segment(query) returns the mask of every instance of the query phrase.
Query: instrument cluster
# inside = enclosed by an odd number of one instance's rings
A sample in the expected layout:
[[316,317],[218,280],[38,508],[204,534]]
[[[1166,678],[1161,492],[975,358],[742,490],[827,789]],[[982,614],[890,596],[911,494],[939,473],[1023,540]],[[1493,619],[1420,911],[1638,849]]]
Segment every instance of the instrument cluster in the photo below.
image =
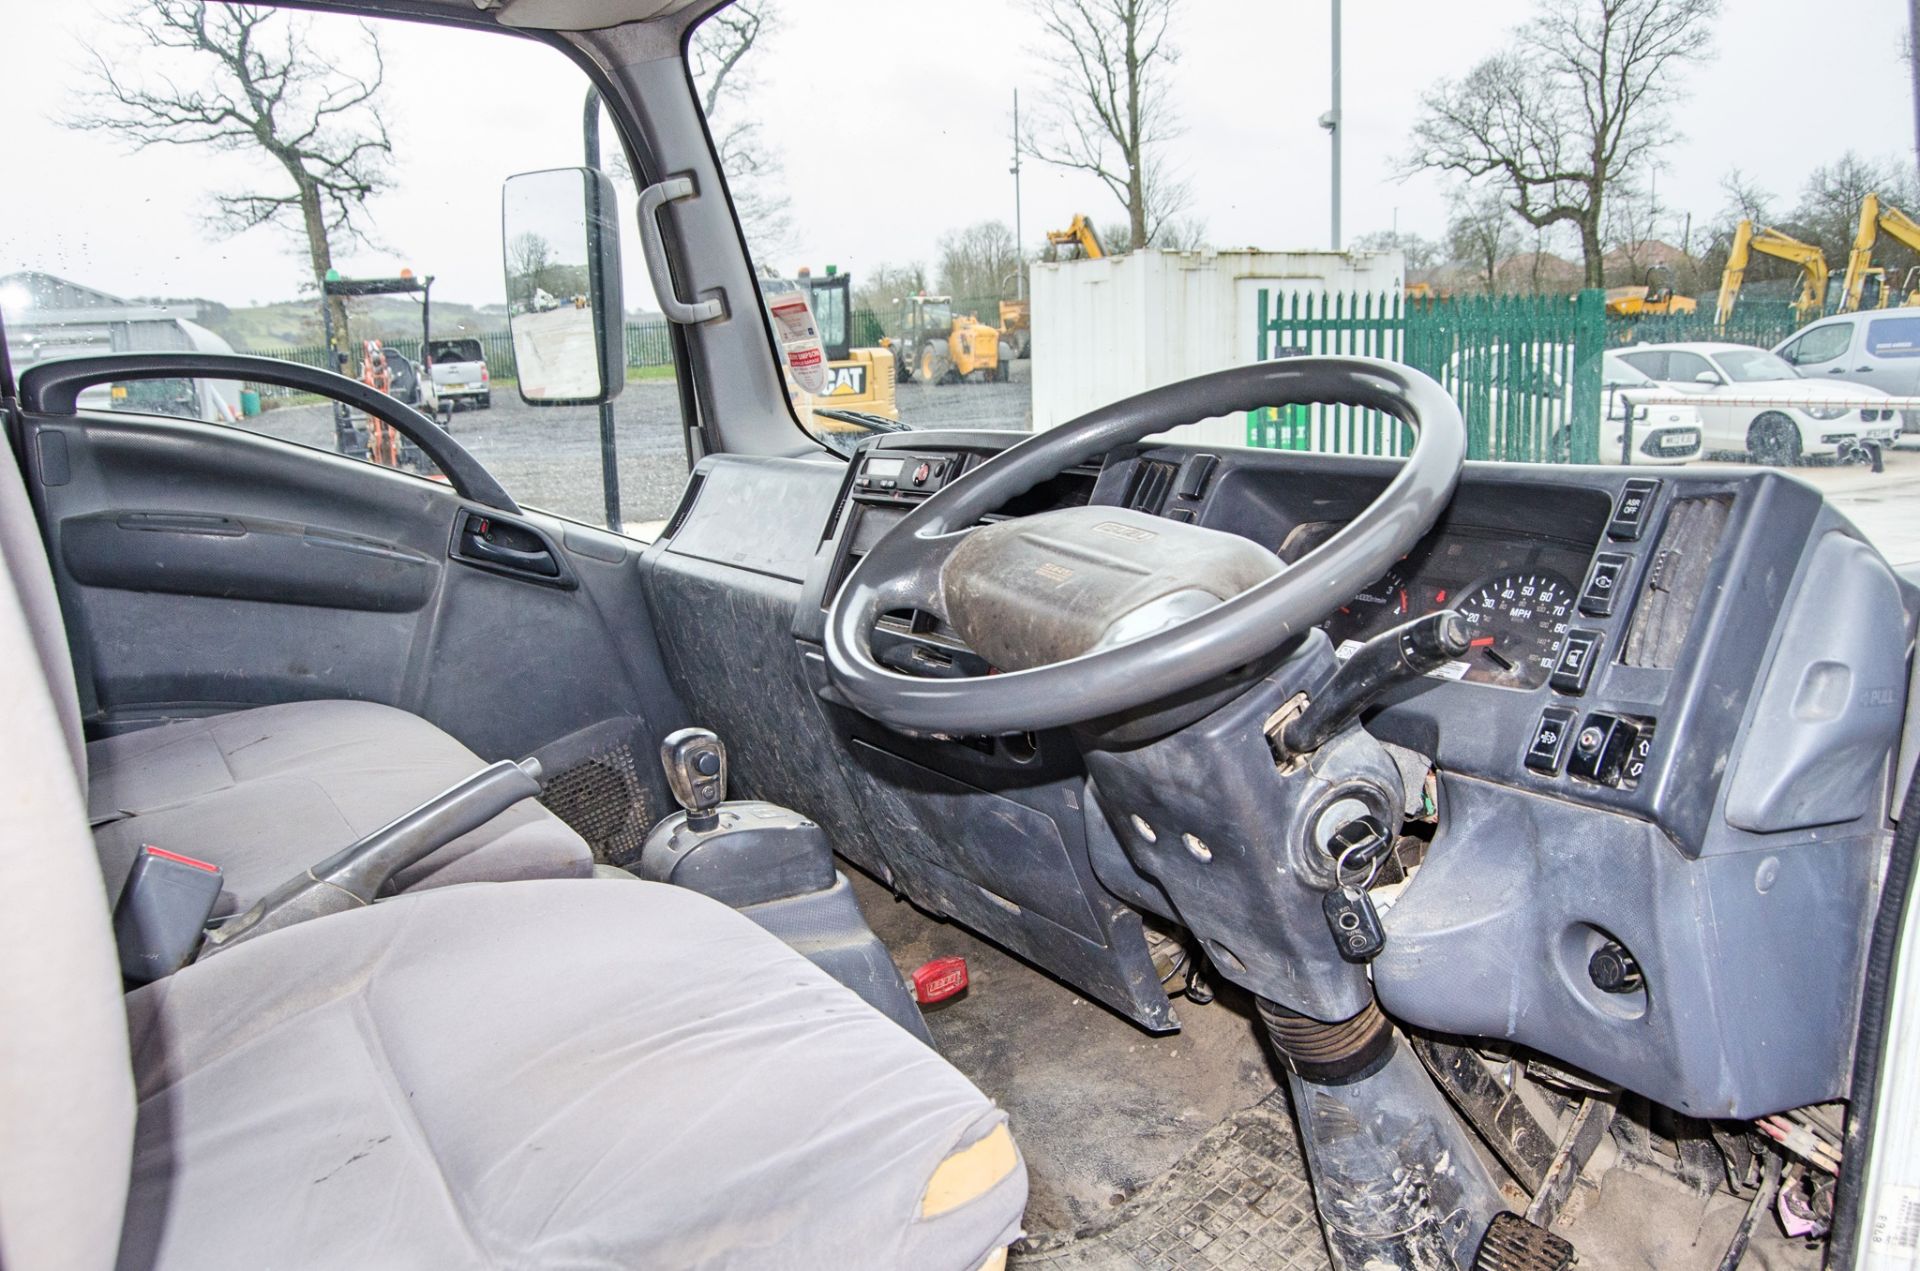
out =
[[[1447,664],[1432,674],[1444,678],[1518,689],[1534,689],[1548,682],[1563,638],[1574,620],[1580,582],[1587,574],[1589,550],[1550,539],[1516,539],[1511,533],[1461,528],[1425,539],[1383,576],[1335,611],[1324,627],[1342,658],[1372,637],[1412,619],[1451,607],[1473,630],[1467,657]],[[1342,525],[1337,522],[1313,522],[1297,527],[1278,550],[1282,558],[1293,562],[1332,536]]]

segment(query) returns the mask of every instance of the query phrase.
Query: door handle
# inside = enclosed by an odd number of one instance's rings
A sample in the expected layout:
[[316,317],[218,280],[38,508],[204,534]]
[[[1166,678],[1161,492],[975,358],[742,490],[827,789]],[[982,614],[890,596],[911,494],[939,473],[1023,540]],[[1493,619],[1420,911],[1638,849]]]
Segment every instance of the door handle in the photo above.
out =
[[[565,577],[558,557],[542,536],[524,527],[475,511],[464,511],[458,520],[452,555],[456,558],[506,571],[550,584],[571,585]],[[532,546],[516,546],[495,537],[496,532],[504,533],[507,538],[527,542]]]
[[544,550],[521,550],[495,544],[476,534],[468,539],[465,546],[469,554],[486,561],[547,576],[558,574],[558,567],[551,554]]

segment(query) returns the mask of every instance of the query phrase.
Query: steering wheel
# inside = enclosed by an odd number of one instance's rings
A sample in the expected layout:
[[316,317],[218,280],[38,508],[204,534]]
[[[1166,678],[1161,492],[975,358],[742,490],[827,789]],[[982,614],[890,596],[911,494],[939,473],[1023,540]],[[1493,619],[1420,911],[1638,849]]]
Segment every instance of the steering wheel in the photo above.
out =
[[[831,606],[825,630],[829,677],[847,703],[877,720],[909,732],[999,735],[1115,716],[1214,681],[1273,653],[1320,622],[1387,571],[1434,523],[1453,494],[1465,454],[1465,430],[1455,403],[1433,379],[1399,364],[1365,357],[1287,358],[1218,372],[1140,393],[1025,440],[940,489],[890,529],[854,568]],[[1231,596],[1205,597],[1205,609],[1184,618],[1180,612],[1138,637],[1104,641],[1065,659],[983,678],[921,678],[881,666],[871,649],[871,633],[882,614],[914,608],[951,621],[953,588],[972,582],[1021,545],[1010,541],[956,555],[984,516],[1076,465],[1175,426],[1255,409],[1319,402],[1378,409],[1414,428],[1415,448],[1383,491],[1340,531],[1291,566],[1273,560],[1263,579]],[[1245,554],[1247,539],[1101,506],[1036,515],[1013,526],[1070,516],[1103,518],[1098,553],[1106,562],[1176,530],[1187,560],[1215,545]],[[1016,561],[998,582],[1047,571]],[[1118,572],[1140,573],[1121,559]]]

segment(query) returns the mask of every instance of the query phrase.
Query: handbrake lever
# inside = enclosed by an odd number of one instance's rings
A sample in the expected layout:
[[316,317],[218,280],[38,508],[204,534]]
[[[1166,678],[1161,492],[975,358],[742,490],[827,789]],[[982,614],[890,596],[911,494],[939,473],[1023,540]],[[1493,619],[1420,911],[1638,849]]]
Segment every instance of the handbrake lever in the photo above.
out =
[[540,762],[530,759],[496,762],[269,892],[246,912],[207,933],[196,961],[253,938],[314,918],[372,904],[399,873],[454,840],[477,829],[513,805],[539,794]]
[[1283,722],[1270,740],[1277,758],[1283,761],[1318,749],[1352,722],[1366,706],[1393,684],[1426,674],[1468,652],[1470,635],[1466,625],[1456,610],[1446,609],[1411,621],[1366,641],[1345,663],[1320,693],[1312,698],[1300,713]]

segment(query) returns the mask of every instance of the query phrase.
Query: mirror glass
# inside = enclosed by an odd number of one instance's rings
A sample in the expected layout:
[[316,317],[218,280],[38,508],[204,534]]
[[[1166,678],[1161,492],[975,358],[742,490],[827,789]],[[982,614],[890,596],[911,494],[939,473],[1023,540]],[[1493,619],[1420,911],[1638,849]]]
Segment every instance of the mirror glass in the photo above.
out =
[[618,266],[612,258],[619,237],[610,182],[597,169],[567,168],[516,175],[506,180],[503,197],[503,239],[509,324],[520,395],[534,404],[579,404],[606,401],[623,387],[622,362],[612,336],[619,329]]

